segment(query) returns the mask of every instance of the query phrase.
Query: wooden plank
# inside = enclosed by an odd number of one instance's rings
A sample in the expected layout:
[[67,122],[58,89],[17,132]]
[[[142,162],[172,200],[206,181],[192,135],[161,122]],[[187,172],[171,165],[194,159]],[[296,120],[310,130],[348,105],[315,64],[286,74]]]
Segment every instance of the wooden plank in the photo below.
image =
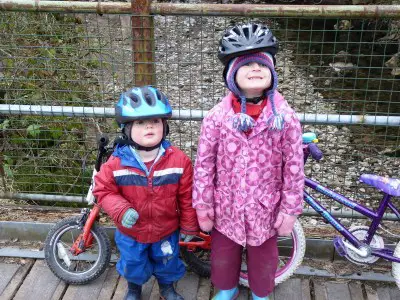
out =
[[39,299],[43,300],[52,299],[53,295],[60,283],[60,279],[58,278],[52,273],[43,260],[37,260],[34,265],[17,292],[14,298],[16,300]]
[[392,300],[400,300],[400,290],[396,287],[398,286],[392,286],[394,287],[389,287],[390,291],[390,295]]
[[362,285],[360,282],[350,282],[348,285],[351,297],[351,300],[364,300],[363,290]]
[[313,282],[314,286],[315,300],[327,300],[327,292],[325,286],[322,282],[318,280],[314,280]]
[[155,282],[156,281],[154,276],[152,276],[143,286],[142,291],[142,295],[141,299],[144,300],[149,300],[151,295],[151,293],[153,289]]
[[197,294],[197,300],[209,300],[211,297],[211,282],[209,279],[205,278],[200,278],[199,284],[199,288]]
[[328,300],[335,300],[339,299],[344,300],[351,300],[351,297],[347,282],[344,283],[340,282],[329,282],[329,281],[324,283],[327,292]]
[[108,269],[108,272],[101,288],[99,295],[97,299],[100,300],[107,300],[111,299],[118,283],[119,275],[114,267]]
[[20,267],[20,265],[16,264],[12,264],[0,263],[0,275],[1,273],[0,280],[0,295],[1,295],[8,284]]
[[53,294],[51,300],[60,300],[64,294],[68,286],[65,282],[61,280],[59,284]]
[[310,281],[309,279],[303,279],[302,278],[301,283],[302,299],[305,300],[311,300],[311,296]]
[[158,300],[160,299],[159,288],[157,281],[156,281],[154,285],[153,286],[152,292],[151,292],[149,300]]
[[365,287],[365,291],[367,296],[367,300],[378,300],[378,296],[376,290],[371,287],[370,285],[366,284],[363,286]]
[[17,272],[16,272],[11,280],[3,291],[2,290],[1,299],[5,300],[12,299],[17,292],[23,281],[29,272],[33,265],[35,261],[36,260],[30,259],[26,259],[24,265],[20,265]]
[[391,300],[390,297],[391,299],[390,294],[390,292],[388,288],[384,287],[385,288],[378,288],[377,291],[377,295],[379,300]]
[[69,285],[65,294],[63,298],[63,300],[85,300],[96,299],[98,298],[104,282],[110,269],[106,269],[106,270],[100,277],[93,281],[87,284],[83,285]]
[[182,297],[186,300],[196,300],[197,298],[197,292],[199,284],[199,277],[197,274],[190,272],[186,272],[186,273],[182,279],[177,282],[177,284],[176,289],[178,293],[182,295]]
[[291,278],[278,285],[275,289],[274,293],[274,297],[277,299],[285,299],[298,300],[302,300],[302,287],[303,289],[302,283],[300,278]]
[[124,277],[120,277],[116,290],[113,296],[112,300],[119,300],[124,298],[127,288],[127,282]]

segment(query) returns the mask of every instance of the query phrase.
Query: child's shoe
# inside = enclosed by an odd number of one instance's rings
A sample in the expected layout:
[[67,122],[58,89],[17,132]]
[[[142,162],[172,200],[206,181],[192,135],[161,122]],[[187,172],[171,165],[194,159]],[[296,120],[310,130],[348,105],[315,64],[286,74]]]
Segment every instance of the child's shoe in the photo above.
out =
[[128,289],[126,294],[124,298],[122,299],[127,300],[139,300],[141,299],[142,285],[138,285],[134,283],[128,282]]
[[159,287],[160,293],[161,294],[160,299],[165,300],[184,300],[184,298],[176,292],[174,288],[173,283],[167,284],[163,284],[159,283]]
[[233,288],[228,290],[219,290],[216,295],[211,299],[213,300],[232,300],[237,298],[239,294],[239,289],[236,287]]
[[260,297],[256,296],[252,291],[252,299],[255,300],[269,300],[269,297],[268,296],[264,297]]

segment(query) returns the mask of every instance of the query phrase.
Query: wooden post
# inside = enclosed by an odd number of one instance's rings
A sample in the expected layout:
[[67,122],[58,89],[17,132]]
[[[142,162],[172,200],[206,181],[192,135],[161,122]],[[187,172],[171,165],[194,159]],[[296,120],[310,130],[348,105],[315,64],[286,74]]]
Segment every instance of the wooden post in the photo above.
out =
[[133,53],[134,77],[134,82],[135,86],[138,86],[155,84],[155,72],[154,49],[154,17],[150,15],[150,8],[151,0],[132,0],[131,4],[132,6],[132,11],[134,15],[131,19],[132,23]]

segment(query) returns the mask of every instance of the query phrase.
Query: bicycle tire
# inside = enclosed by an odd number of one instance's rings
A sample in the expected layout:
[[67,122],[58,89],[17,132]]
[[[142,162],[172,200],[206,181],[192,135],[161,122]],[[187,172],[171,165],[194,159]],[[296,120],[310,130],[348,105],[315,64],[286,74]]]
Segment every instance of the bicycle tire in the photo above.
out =
[[[396,284],[400,290],[400,263],[392,262],[392,274],[396,282]],[[398,242],[396,247],[394,251],[394,256],[398,258],[400,258],[400,242]]]
[[[306,243],[304,232],[301,223],[296,219],[293,230],[291,234],[292,243],[292,247],[288,261],[281,266],[279,266],[275,276],[275,286],[285,281],[293,275],[296,270],[301,264],[305,255]],[[241,285],[248,287],[249,285],[246,272],[241,272],[239,281]],[[279,240],[278,242],[278,250],[279,248]],[[283,255],[280,253],[280,258]]]
[[[202,277],[209,278],[211,273],[211,266],[209,258],[210,253],[211,252],[206,250],[200,249],[193,251],[188,250],[186,247],[181,247],[181,254],[183,259],[188,266],[189,266],[190,270]],[[198,256],[203,255],[203,253],[206,257],[205,259]]]
[[[291,277],[295,271],[301,264],[303,260],[306,246],[306,242],[304,232],[302,227],[298,219],[295,224],[291,235],[292,243],[292,249],[290,255],[291,255],[287,262],[277,270],[275,281],[275,286]],[[211,267],[208,254],[207,260],[203,260],[199,255],[199,250],[201,255],[205,251],[200,249],[195,251],[190,251],[183,247],[181,248],[182,257],[191,270],[203,277],[210,277]],[[240,281],[239,281],[241,285],[248,286],[247,274],[241,271],[240,276]]]
[[[49,232],[45,241],[44,254],[45,252],[45,261],[52,272],[59,278],[68,284],[81,285],[91,282],[100,276],[105,270],[110,263],[111,255],[111,243],[104,229],[99,226],[95,223],[91,230],[94,240],[98,245],[98,254],[92,254],[94,247],[77,256],[71,254],[67,255],[71,258],[75,265],[73,271],[58,254],[58,248],[57,244],[60,243],[70,246],[63,238],[63,233],[70,232],[68,236],[71,236],[71,245],[78,235],[82,230],[79,226],[80,217],[78,216],[64,219],[57,223]],[[79,266],[83,266],[86,264],[92,266],[88,269],[83,271],[79,271]],[[89,263],[89,260],[85,260],[85,255],[90,258],[96,256],[93,264]],[[72,230],[76,231],[77,235],[73,236]]]

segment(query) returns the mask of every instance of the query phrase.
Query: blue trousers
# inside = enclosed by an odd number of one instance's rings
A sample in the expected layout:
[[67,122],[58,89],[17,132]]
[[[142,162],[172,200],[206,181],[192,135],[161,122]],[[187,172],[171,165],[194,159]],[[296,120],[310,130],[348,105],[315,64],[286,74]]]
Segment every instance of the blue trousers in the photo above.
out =
[[146,283],[153,274],[156,277],[159,283],[168,284],[177,281],[182,278],[185,272],[185,267],[179,256],[179,230],[155,243],[141,243],[134,240],[133,238],[123,234],[118,230],[115,231],[115,241],[120,253],[120,258],[116,266],[118,273],[128,281],[140,285]]

